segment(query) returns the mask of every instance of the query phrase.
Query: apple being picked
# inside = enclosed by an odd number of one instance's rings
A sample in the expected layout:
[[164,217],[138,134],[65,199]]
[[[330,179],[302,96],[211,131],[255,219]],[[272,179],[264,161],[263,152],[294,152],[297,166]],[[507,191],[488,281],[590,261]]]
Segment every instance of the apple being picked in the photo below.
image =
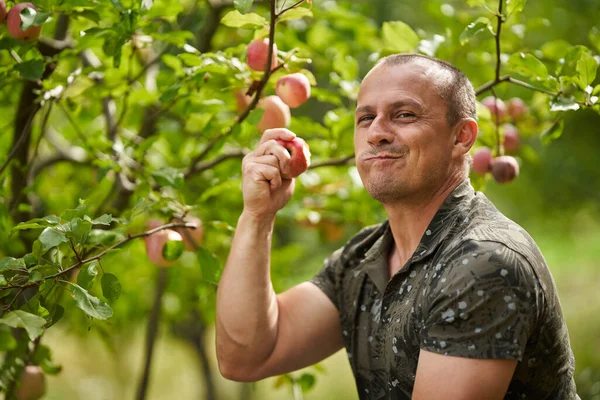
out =
[[482,175],[490,171],[490,169],[492,158],[492,153],[489,148],[484,146],[477,149],[473,155],[472,170],[477,173]]
[[[269,50],[269,39],[256,39],[251,42],[248,46],[247,51],[247,63],[250,68],[254,70],[260,71],[264,71],[267,63],[268,54]],[[271,63],[271,69],[274,69],[277,65],[277,47],[275,43],[273,46],[273,53]]]
[[292,108],[298,107],[306,101],[310,97],[311,89],[310,83],[307,77],[301,73],[294,73],[292,74],[286,75],[279,79],[276,86],[276,93],[281,99],[285,103]]
[[46,386],[45,377],[40,366],[26,365],[24,369],[19,381],[19,385],[15,391],[15,398],[18,400],[37,400],[42,398],[46,391]]
[[508,156],[501,156],[493,159],[491,163],[491,172],[495,180],[499,183],[505,183],[509,182],[513,180],[518,176],[519,172],[519,166],[517,162],[514,157]]
[[4,23],[7,13],[6,5],[4,0],[0,0],[0,24]]
[[259,107],[265,110],[260,120],[256,126],[261,133],[268,129],[288,127],[291,121],[291,112],[289,106],[284,103],[277,95],[264,97],[259,103]]
[[19,40],[28,41],[33,41],[39,37],[42,27],[40,26],[31,26],[24,30],[20,28],[22,23],[21,13],[24,9],[28,8],[36,10],[36,7],[30,3],[19,3],[12,7],[8,13],[7,18],[7,30],[12,37]]
[[[184,250],[184,244],[182,236],[176,231],[169,229],[164,229],[145,237],[144,240],[146,247],[146,252],[149,259],[152,263],[160,267],[168,267],[174,265],[183,252]],[[162,225],[162,222],[156,220],[152,220],[147,223],[149,230],[154,229]]]
[[287,179],[295,178],[307,170],[310,165],[310,160],[311,154],[307,143],[302,139],[297,137],[290,141],[286,141],[279,139],[276,140],[278,143],[287,149],[291,156],[290,163],[290,169],[289,173],[285,174],[282,173],[282,178]]

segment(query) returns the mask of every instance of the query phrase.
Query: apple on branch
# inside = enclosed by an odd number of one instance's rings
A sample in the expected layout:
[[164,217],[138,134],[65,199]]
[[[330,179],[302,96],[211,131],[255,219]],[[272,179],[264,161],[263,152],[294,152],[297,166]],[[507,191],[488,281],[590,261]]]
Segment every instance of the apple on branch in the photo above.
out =
[[200,219],[194,216],[188,216],[183,219],[185,223],[194,225],[194,228],[177,228],[176,230],[181,236],[183,238],[185,250],[194,251],[198,249],[203,240],[204,236],[204,230],[202,222]]
[[294,73],[281,77],[278,81],[276,87],[276,93],[281,99],[285,103],[292,108],[298,107],[306,101],[310,97],[311,91],[310,83],[307,77],[301,73]]
[[7,12],[6,5],[4,0],[0,0],[0,24],[3,24],[6,18]]
[[519,172],[519,166],[515,158],[508,156],[500,156],[493,159],[491,163],[491,172],[494,178],[497,182],[502,184],[509,182],[513,180],[518,176]]
[[[247,63],[250,68],[254,70],[260,71],[264,71],[267,63],[268,54],[269,50],[269,39],[256,39],[251,42],[248,46],[247,51]],[[271,61],[271,69],[274,69],[277,65],[277,47],[275,43],[273,46],[273,53]]]
[[268,129],[279,128],[285,128],[289,126],[291,119],[291,112],[289,106],[284,103],[277,95],[264,97],[259,103],[259,107],[265,110],[260,120],[256,126],[261,133]]
[[472,170],[477,173],[483,175],[490,171],[492,158],[492,154],[491,150],[487,147],[483,146],[483,147],[478,148],[475,152],[473,156],[472,166]]
[[279,139],[275,141],[287,149],[291,156],[290,163],[290,170],[288,174],[282,174],[282,178],[287,179],[295,178],[307,170],[310,165],[310,160],[311,154],[307,143],[302,139],[297,137],[290,141],[286,141]]
[[10,35],[16,39],[26,41],[33,41],[39,37],[42,27],[33,25],[24,30],[21,28],[22,22],[21,12],[28,8],[35,11],[36,7],[30,3],[19,3],[11,8],[7,15],[7,28]]
[[[148,236],[144,237],[147,255],[149,260],[154,264],[160,267],[168,267],[174,265],[183,252],[185,247],[182,236],[176,231],[169,229],[163,229]],[[149,230],[154,229],[162,225],[162,222],[157,220],[151,220],[146,224]]]
[[503,100],[496,98],[493,96],[489,96],[482,99],[481,104],[488,108],[491,114],[494,121],[503,121],[507,114],[507,107]]
[[18,386],[15,391],[15,396],[17,400],[37,400],[42,398],[46,391],[46,386],[45,377],[41,368],[42,367],[31,365],[26,365],[19,380]]
[[527,111],[527,107],[522,99],[517,97],[509,99],[506,103],[508,113],[511,117],[511,118],[515,120],[520,118]]
[[520,145],[520,137],[517,128],[511,124],[507,123],[502,125],[504,137],[504,141],[503,143],[505,151],[510,154],[514,154],[518,149]]

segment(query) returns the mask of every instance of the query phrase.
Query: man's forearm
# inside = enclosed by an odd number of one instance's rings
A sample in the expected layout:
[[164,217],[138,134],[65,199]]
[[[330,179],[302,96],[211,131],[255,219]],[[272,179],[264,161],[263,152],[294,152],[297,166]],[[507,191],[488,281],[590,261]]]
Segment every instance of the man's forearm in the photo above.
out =
[[220,281],[217,296],[216,334],[218,358],[221,364],[234,364],[239,367],[251,366],[264,360],[272,351],[276,342],[278,311],[276,296],[270,280],[270,258],[273,218],[259,219],[243,213],[239,219],[229,256]]

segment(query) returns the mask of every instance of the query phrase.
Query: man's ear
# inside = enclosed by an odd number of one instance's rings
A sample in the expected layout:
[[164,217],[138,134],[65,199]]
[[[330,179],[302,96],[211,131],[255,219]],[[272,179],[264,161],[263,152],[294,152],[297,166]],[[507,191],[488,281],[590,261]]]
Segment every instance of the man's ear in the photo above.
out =
[[467,118],[462,120],[457,124],[455,133],[453,155],[454,158],[467,154],[475,142],[478,132],[478,124],[473,118]]

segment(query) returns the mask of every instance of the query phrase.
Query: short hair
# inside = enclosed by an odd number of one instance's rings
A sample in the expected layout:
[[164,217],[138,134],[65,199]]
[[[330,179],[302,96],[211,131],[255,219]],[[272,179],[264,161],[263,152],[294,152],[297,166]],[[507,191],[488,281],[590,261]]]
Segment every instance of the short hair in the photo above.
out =
[[462,71],[445,61],[424,55],[412,53],[406,53],[404,54],[395,54],[387,56],[379,60],[373,69],[381,65],[390,66],[405,64],[422,60],[432,63],[438,68],[441,73],[434,83],[440,96],[446,102],[447,108],[446,118],[450,126],[453,126],[461,120],[467,118],[477,119],[476,106],[476,95],[472,84]]

